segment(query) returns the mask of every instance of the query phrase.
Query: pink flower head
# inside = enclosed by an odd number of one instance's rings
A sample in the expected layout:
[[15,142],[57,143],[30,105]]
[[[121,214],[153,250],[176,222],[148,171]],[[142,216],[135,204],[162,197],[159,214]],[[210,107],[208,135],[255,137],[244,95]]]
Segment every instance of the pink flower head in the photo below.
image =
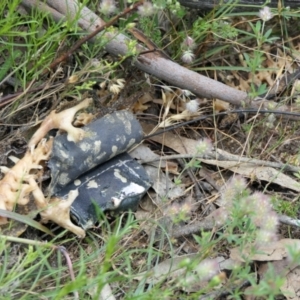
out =
[[194,41],[194,39],[189,36],[187,36],[184,40],[182,44],[182,48],[184,49],[188,49],[192,50],[195,49],[196,45]]
[[251,206],[254,213],[253,220],[256,226],[263,226],[264,223],[267,217],[273,210],[271,202],[269,197],[260,192],[254,192],[249,198],[251,204],[249,203]]
[[223,206],[230,210],[231,209],[233,205],[233,201],[237,198],[244,192],[247,190],[247,186],[246,182],[244,178],[240,176],[236,176],[231,178],[226,186],[222,187],[221,191],[221,202]]
[[277,239],[277,237],[276,232],[269,231],[267,230],[259,229],[258,231],[257,229],[256,239],[256,243],[259,245],[263,245],[271,242],[275,242]]
[[264,221],[261,225],[260,227],[265,230],[272,231],[276,233],[278,224],[279,224],[278,218],[277,214],[273,211],[270,211],[265,217]]

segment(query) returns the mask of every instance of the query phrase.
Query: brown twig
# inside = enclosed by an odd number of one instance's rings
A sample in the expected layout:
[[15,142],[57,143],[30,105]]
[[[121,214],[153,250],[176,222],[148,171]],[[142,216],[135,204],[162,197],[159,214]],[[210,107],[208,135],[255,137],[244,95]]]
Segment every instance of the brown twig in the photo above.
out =
[[211,152],[204,156],[203,155],[187,154],[180,154],[170,155],[154,158],[152,158],[148,160],[139,160],[139,163],[143,164],[148,163],[155,162],[153,161],[167,160],[190,159],[194,158],[203,159],[209,160],[210,159],[221,161],[236,161],[240,163],[246,163],[261,166],[276,168],[286,171],[293,172],[300,172],[300,168],[299,167],[284,163],[267,161],[252,158],[242,157],[237,158],[230,156],[232,157],[227,157],[218,153],[218,151],[211,151]]
[[241,109],[229,111],[222,112],[214,114],[205,115],[203,116],[197,117],[191,120],[175,124],[145,136],[144,139],[148,139],[154,136],[156,136],[166,132],[171,131],[178,128],[192,124],[199,121],[205,120],[209,118],[213,118],[217,116],[225,116],[232,113],[239,113],[260,114],[272,114],[279,115],[289,120],[298,121],[300,120],[300,114],[289,111],[269,110],[265,110],[253,108],[249,108],[251,109]]

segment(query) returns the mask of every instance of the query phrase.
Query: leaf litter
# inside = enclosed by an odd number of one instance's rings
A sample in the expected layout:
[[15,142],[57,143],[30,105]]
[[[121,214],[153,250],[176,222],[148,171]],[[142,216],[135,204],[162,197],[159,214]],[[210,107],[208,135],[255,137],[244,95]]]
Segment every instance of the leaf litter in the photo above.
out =
[[[139,223],[140,232],[146,234],[147,242],[167,253],[156,264],[152,264],[148,271],[141,272],[132,278],[141,281],[146,277],[146,282],[150,285],[166,281],[176,282],[174,290],[190,293],[209,287],[210,279],[216,276],[220,279],[215,289],[221,290],[231,278],[226,272],[245,262],[241,256],[246,256],[262,280],[270,265],[286,277],[281,289],[282,294],[288,299],[299,299],[299,289],[296,283],[299,278],[298,264],[290,262],[287,247],[295,247],[299,253],[298,238],[299,234],[296,230],[294,239],[283,239],[258,247],[254,255],[249,252],[241,252],[240,248],[230,248],[228,244],[216,245],[216,249],[206,252],[205,245],[199,245],[190,235],[193,231],[177,236],[171,245],[175,248],[171,252],[170,245],[159,243],[165,232],[172,233],[184,227],[200,221],[209,221],[209,226],[198,226],[197,234],[205,236],[204,230],[210,230],[210,240],[216,237],[219,228],[223,226],[218,217],[225,211],[220,208],[219,195],[222,191],[222,187],[228,183],[233,174],[239,174],[249,179],[248,184],[253,190],[258,189],[270,194],[274,193],[282,195],[290,202],[295,198],[293,192],[299,192],[300,184],[294,173],[299,172],[298,166],[290,166],[286,157],[297,155],[298,141],[292,137],[298,135],[288,121],[282,122],[290,136],[281,142],[280,146],[276,145],[280,130],[270,128],[270,140],[260,136],[264,125],[259,122],[269,122],[263,118],[253,123],[253,140],[247,144],[253,149],[246,149],[240,146],[247,142],[247,134],[240,126],[243,120],[236,116],[230,120],[203,121],[195,125],[188,126],[147,139],[144,144],[131,152],[132,156],[145,164],[145,168],[154,183],[152,188],[142,201],[135,215]],[[206,99],[202,99],[196,102],[210,104],[191,113],[186,110],[188,102],[195,101],[184,97],[184,91],[166,86],[157,93],[151,85],[148,97],[139,97],[131,105],[133,110],[141,115],[140,122],[147,133],[192,119],[212,110],[213,103]],[[255,79],[257,84],[267,81],[272,91],[284,68],[288,73],[293,71],[290,57],[281,52],[275,56],[266,49],[267,57],[265,62],[271,71],[258,73]],[[38,102],[45,101],[46,95],[35,96],[25,95],[28,105],[20,108],[12,117],[15,124],[20,124],[19,119],[30,127],[34,126],[31,118],[21,113],[28,108],[28,115],[33,115],[33,111],[37,110],[40,117],[47,115],[53,102],[62,95],[62,90],[69,87],[61,86],[58,90],[53,89],[44,111],[36,106]],[[209,179],[203,178],[198,168],[192,165],[187,168],[194,174],[203,195],[202,200],[196,197],[195,184],[179,162],[181,158],[187,162],[196,157],[202,167],[209,169]],[[250,87],[251,80],[242,76],[233,70],[232,73],[223,75],[223,81],[232,86],[237,84],[248,91]],[[101,93],[111,98],[111,102],[106,105],[114,111],[122,108],[122,96],[111,95],[112,89],[108,88]],[[204,137],[214,142],[214,147],[204,155],[198,155],[199,141]],[[207,262],[215,264],[213,268],[219,270],[207,278],[201,277],[201,269]],[[1,150],[4,155],[13,150],[4,139],[1,142]],[[198,263],[193,266],[194,275],[187,274],[188,262],[196,259]],[[158,122],[147,122],[147,114],[153,112],[151,117]],[[268,160],[276,156],[280,162],[275,166],[273,161]],[[130,94],[136,93],[133,83],[128,90]],[[280,235],[287,236],[287,230],[283,226]],[[17,136],[16,131],[9,143],[13,144]],[[275,151],[264,151],[269,144]],[[3,136],[7,138],[8,124]],[[218,121],[224,124],[218,129]],[[155,95],[152,102],[150,94]],[[284,57],[277,61],[275,57]],[[101,109],[96,107],[96,114]],[[156,82],[153,77],[149,81]],[[183,273],[188,275],[182,279]],[[151,241],[151,235],[156,236]],[[180,182],[176,181],[180,175]],[[112,294],[109,287],[108,294]],[[65,68],[65,78],[67,73]],[[7,163],[4,159],[3,164]]]

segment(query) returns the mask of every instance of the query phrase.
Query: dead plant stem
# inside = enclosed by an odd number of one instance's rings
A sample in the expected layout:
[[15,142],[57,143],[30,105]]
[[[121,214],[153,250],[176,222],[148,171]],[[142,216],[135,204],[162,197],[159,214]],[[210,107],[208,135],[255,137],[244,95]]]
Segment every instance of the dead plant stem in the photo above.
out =
[[200,160],[202,159],[209,160],[211,159],[216,160],[216,159],[220,161],[236,161],[241,163],[245,163],[262,166],[276,168],[283,170],[285,170],[291,172],[300,172],[300,167],[298,167],[288,164],[276,162],[271,162],[252,158],[242,157],[238,159],[234,157],[227,157],[223,155],[217,154],[219,153],[214,151],[204,156],[201,156],[193,154],[179,154],[157,157],[159,158],[153,158],[149,160],[141,160],[138,162],[142,164],[149,163],[160,160],[168,160],[189,159],[196,158]]

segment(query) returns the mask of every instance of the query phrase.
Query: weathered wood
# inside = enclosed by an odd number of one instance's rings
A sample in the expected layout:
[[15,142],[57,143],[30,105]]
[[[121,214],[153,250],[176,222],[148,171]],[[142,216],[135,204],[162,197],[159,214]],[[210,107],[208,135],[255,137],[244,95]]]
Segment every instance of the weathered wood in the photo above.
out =
[[[228,86],[222,83],[197,73],[174,62],[161,56],[156,52],[142,53],[134,60],[133,64],[143,71],[159,78],[169,83],[173,86],[188,90],[200,97],[221,99],[237,106],[244,105],[248,101],[248,97],[247,93]],[[80,17],[78,23],[81,27],[89,32],[95,31],[98,27],[106,23],[93,12],[86,7],[82,8],[79,0],[46,0],[49,5],[63,15],[68,16],[68,18],[74,18],[79,15]],[[126,36],[120,33],[108,32],[103,35],[99,35],[100,39],[107,38],[109,41],[104,48],[115,57],[128,55],[129,50],[128,46],[131,40]],[[136,48],[137,53],[148,50],[141,45],[137,45]]]
[[[211,9],[219,5],[231,5],[242,8],[247,8],[251,9],[256,8],[252,6],[260,6],[264,5],[267,1],[259,0],[241,0],[237,1],[227,0],[179,0],[179,1],[183,6],[200,9]],[[300,0],[285,0],[280,2],[282,7],[300,8]],[[278,0],[271,0],[270,3],[267,3],[267,6],[274,7],[274,8],[278,7],[278,3],[280,4]]]

